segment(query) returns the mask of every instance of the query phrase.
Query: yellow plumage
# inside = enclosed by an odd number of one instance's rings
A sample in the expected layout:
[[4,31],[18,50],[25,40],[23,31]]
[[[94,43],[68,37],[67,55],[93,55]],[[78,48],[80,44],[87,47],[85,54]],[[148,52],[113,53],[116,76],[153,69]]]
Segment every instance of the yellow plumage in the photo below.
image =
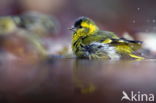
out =
[[92,20],[86,17],[80,17],[75,23],[72,29],[70,30],[73,30],[72,45],[72,49],[75,55],[79,58],[98,59],[113,59],[130,58],[139,59],[143,59],[143,57],[139,56],[138,57],[135,53],[139,48],[140,50],[142,42],[138,41],[128,40],[123,38],[119,38],[118,36],[111,32],[105,31],[101,31]]

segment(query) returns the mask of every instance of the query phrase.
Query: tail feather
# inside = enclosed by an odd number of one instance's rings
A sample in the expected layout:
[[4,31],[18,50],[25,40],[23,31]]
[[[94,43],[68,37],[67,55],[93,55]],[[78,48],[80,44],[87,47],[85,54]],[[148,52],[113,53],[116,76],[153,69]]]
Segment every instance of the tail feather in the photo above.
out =
[[123,38],[119,38],[125,41],[126,41],[134,43],[140,43],[138,44],[142,43],[140,44],[144,43],[142,41],[134,40],[130,40]]
[[129,54],[129,56],[138,60],[140,60],[144,59],[144,57],[138,56],[134,54]]

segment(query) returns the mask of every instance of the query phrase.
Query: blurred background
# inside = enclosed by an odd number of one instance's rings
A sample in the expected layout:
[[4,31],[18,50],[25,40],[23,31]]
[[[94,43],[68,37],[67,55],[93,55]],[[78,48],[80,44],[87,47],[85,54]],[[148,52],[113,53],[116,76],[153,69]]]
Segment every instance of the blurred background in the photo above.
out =
[[[138,1],[132,0],[84,0],[86,1],[80,0],[30,0],[1,0],[0,3],[0,14],[1,16],[8,15],[14,15],[22,13],[26,11],[36,11],[49,14],[54,16],[58,18],[60,22],[62,27],[61,31],[67,31],[65,27],[69,27],[77,17],[82,16],[87,16],[93,19],[100,25],[104,28],[108,29],[121,34],[121,33],[126,32],[131,32],[133,35],[135,32],[144,31],[155,31],[156,27],[156,15],[155,11],[156,9],[156,5],[155,7],[156,1],[154,0],[149,0],[151,1],[145,0],[136,0]],[[61,34],[66,36],[66,33]]]
[[137,32],[144,32],[151,31],[151,32],[156,30],[156,15],[155,11],[156,9],[156,5],[155,7],[156,1],[154,0],[124,0],[84,0],[86,1],[80,0],[29,0],[1,0],[0,3],[0,14],[1,16],[10,15],[15,15],[20,14],[26,11],[36,11],[54,16],[60,21],[61,29],[60,35],[69,35],[69,33],[66,29],[73,24],[73,22],[77,17],[82,16],[87,16],[91,18],[96,21],[96,23],[100,25],[104,29],[113,31],[119,34],[121,34],[125,32],[131,32],[129,33],[134,34]]

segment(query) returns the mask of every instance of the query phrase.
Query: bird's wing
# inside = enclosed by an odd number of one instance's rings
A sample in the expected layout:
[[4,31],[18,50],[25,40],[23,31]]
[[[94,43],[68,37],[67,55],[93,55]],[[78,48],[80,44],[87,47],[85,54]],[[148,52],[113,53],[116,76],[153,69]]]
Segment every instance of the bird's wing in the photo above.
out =
[[108,40],[113,39],[119,39],[119,37],[117,37],[114,33],[105,31],[99,31],[97,32],[93,35],[85,36],[87,37],[82,38],[83,43],[88,45],[89,44],[93,42],[98,42],[102,43],[104,40],[105,42],[104,43],[110,43],[110,41]]
[[142,46],[142,42],[140,41],[133,40],[129,40],[122,38],[118,39],[110,39],[112,40],[110,44],[115,45],[113,46],[118,46],[116,45],[121,46],[119,45],[123,46],[122,45],[130,47],[132,50],[133,51],[135,51],[141,48]]
[[141,48],[142,46],[142,42],[141,41],[129,40],[122,38],[118,39],[112,39],[112,40],[109,44],[114,47],[115,47],[116,51],[119,53],[123,55],[123,54],[126,55],[124,54],[131,56],[129,57],[134,58],[140,60],[145,59],[143,57],[135,55],[136,52],[137,54],[137,50]]
[[98,31],[98,32],[94,34],[96,35],[101,35],[102,37],[115,39],[119,39],[119,38],[115,33],[107,31]]
[[88,45],[93,42],[98,42],[113,45],[111,46],[115,46],[119,47],[119,49],[124,47],[126,51],[128,48],[128,50],[131,49],[130,52],[136,51],[137,50],[141,48],[142,44],[142,43],[141,41],[129,40],[122,38],[120,38],[113,33],[111,32],[104,31],[100,31],[96,33],[93,35],[87,36],[83,38],[82,37],[82,42],[87,45]]
[[113,32],[103,31],[99,32],[99,34],[100,34],[104,37],[106,38],[101,42],[108,44],[106,43],[110,44],[117,45],[126,45],[130,47],[131,47],[132,50],[135,51],[141,48],[142,44],[142,42],[140,41],[132,40],[128,40],[124,38],[120,38],[116,36]]

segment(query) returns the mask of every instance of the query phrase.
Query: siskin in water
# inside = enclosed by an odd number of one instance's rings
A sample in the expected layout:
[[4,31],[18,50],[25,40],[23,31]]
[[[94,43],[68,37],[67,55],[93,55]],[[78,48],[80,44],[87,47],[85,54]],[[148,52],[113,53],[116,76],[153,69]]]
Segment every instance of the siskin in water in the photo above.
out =
[[125,58],[139,59],[144,59],[144,58],[135,54],[136,51],[141,48],[142,42],[140,41],[128,40],[123,38],[119,38],[117,35],[112,32],[104,31],[100,30],[96,24],[90,19],[87,17],[79,17],[75,22],[73,27],[69,29],[73,31],[72,40],[72,49],[74,53],[78,58],[97,59],[106,59],[117,60]]

